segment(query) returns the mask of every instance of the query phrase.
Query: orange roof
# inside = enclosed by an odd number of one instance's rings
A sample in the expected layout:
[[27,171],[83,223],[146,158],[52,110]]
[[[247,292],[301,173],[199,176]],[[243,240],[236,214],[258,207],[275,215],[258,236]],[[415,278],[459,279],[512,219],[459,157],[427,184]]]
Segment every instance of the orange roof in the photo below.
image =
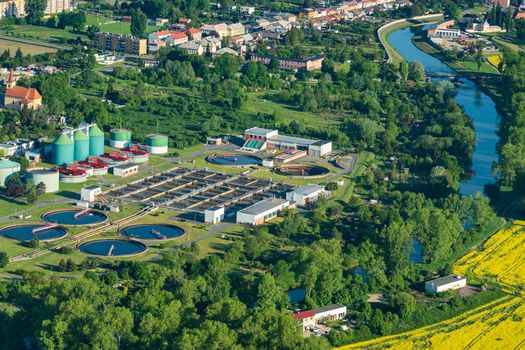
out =
[[163,31],[158,31],[153,34],[156,34],[157,36],[170,35],[172,32],[170,30],[161,30]]
[[311,310],[306,310],[298,312],[293,315],[293,318],[297,320],[301,320],[305,318],[312,317],[316,314],[315,313],[314,311],[310,309]]
[[525,12],[518,12],[515,16],[515,20],[525,19]]
[[36,89],[32,88],[27,88],[20,86],[14,86],[14,87],[10,89],[6,89],[5,96],[24,99],[31,100],[41,99],[42,97],[38,91]]
[[171,37],[174,39],[182,39],[187,38],[187,35],[184,33],[180,32],[176,32],[171,35]]
[[202,31],[196,28],[190,28],[186,30],[186,33],[191,34],[196,34],[201,32]]
[[190,22],[191,20],[187,18],[180,18],[179,21],[181,23],[186,23],[186,24]]

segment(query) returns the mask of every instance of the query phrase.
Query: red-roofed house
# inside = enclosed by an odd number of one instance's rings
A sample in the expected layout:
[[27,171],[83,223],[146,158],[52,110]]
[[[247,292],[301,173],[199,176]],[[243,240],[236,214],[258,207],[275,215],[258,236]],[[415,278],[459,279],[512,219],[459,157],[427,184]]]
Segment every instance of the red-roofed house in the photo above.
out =
[[20,110],[24,108],[33,109],[37,109],[41,107],[42,103],[42,97],[36,89],[32,88],[27,88],[20,86],[14,86],[11,88],[6,89],[4,96],[4,106],[7,108]]
[[303,332],[304,333],[308,332],[308,329],[313,327],[316,325],[315,318],[315,312],[312,310],[305,310],[294,314],[293,317],[294,319],[298,320],[301,324]]
[[172,33],[170,37],[166,39],[167,43],[168,43],[172,46],[177,46],[182,44],[186,42],[188,42],[188,37],[185,33],[181,32],[174,32],[176,33]]
[[191,19],[185,18],[180,18],[178,22],[182,24],[187,26],[188,25],[191,23]]
[[525,20],[525,12],[519,12],[515,15],[514,19],[517,20]]
[[148,35],[148,42],[153,42],[157,40],[161,40],[166,38],[170,36],[173,32],[170,30],[160,30],[162,31],[153,32]]
[[201,40],[202,38],[202,31],[196,28],[190,28],[185,31],[185,32],[191,40]]

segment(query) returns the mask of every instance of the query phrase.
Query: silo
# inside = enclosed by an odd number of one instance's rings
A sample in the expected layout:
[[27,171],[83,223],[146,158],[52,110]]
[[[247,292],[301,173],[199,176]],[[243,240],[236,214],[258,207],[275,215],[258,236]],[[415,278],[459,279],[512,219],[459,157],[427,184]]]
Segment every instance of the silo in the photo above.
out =
[[77,161],[83,161],[87,159],[89,155],[89,140],[87,136],[83,131],[79,130],[78,130],[74,132],[74,160]]
[[45,193],[51,193],[59,191],[59,172],[54,169],[36,168],[27,170],[27,177],[33,180],[36,186],[41,182],[45,184],[46,188]]
[[166,154],[168,151],[168,137],[164,135],[152,134],[154,135],[148,135],[146,141],[146,146],[149,153],[154,154]]
[[131,131],[126,129],[111,129],[110,132],[110,145],[111,147],[120,148],[124,148],[129,146],[131,139]]
[[89,130],[89,156],[98,156],[104,153],[104,133],[96,126],[92,126]]
[[62,134],[56,138],[52,145],[52,163],[56,165],[60,165],[69,164],[73,163],[74,159],[74,143],[66,134]]
[[15,173],[20,171],[20,164],[16,162],[11,161],[7,159],[0,159],[0,184],[1,186],[5,186],[8,182],[8,178]]

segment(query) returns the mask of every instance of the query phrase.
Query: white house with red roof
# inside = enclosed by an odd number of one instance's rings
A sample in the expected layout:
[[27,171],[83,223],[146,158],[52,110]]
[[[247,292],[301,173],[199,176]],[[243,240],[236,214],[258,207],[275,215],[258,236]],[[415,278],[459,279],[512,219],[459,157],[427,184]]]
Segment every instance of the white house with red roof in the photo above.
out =
[[167,39],[166,37],[166,42],[171,46],[178,46],[184,43],[188,42],[188,37],[185,33],[181,32],[173,32]]
[[293,318],[299,321],[302,327],[303,331],[303,335],[308,335],[310,330],[317,325],[337,321],[342,320],[346,317],[347,311],[347,306],[340,304],[334,304],[322,307],[313,309],[305,310],[298,312],[293,315]]

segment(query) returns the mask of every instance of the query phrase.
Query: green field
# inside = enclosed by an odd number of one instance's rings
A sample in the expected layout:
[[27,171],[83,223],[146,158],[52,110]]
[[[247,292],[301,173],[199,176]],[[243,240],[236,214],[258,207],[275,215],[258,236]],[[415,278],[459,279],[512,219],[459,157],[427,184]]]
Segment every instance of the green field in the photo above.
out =
[[14,56],[19,47],[24,55],[35,55],[47,53],[54,53],[58,51],[58,49],[41,46],[23,43],[4,39],[0,39],[0,51],[2,52],[9,49],[11,56]]
[[[87,25],[97,25],[101,31],[106,32],[117,34],[121,34],[126,35],[131,33],[130,28],[130,22],[119,21],[107,18],[107,17],[93,15],[91,14],[86,14],[87,21]],[[146,31],[147,33],[155,31],[161,28],[153,25],[148,25]]]
[[27,25],[8,25],[0,27],[0,33],[21,37],[27,38],[31,38],[50,42],[59,43],[63,42],[68,39],[75,39],[79,38],[83,40],[87,40],[87,36],[83,33],[66,30],[45,27],[41,26]]
[[311,127],[318,127],[325,128],[328,126],[338,125],[340,122],[336,115],[329,113],[313,113],[299,110],[278,101],[278,91],[271,92],[259,92],[247,93],[248,97],[241,109],[241,111],[251,114],[261,113],[274,114],[278,117],[278,121],[281,122],[288,123],[293,120],[302,123],[306,126]]

